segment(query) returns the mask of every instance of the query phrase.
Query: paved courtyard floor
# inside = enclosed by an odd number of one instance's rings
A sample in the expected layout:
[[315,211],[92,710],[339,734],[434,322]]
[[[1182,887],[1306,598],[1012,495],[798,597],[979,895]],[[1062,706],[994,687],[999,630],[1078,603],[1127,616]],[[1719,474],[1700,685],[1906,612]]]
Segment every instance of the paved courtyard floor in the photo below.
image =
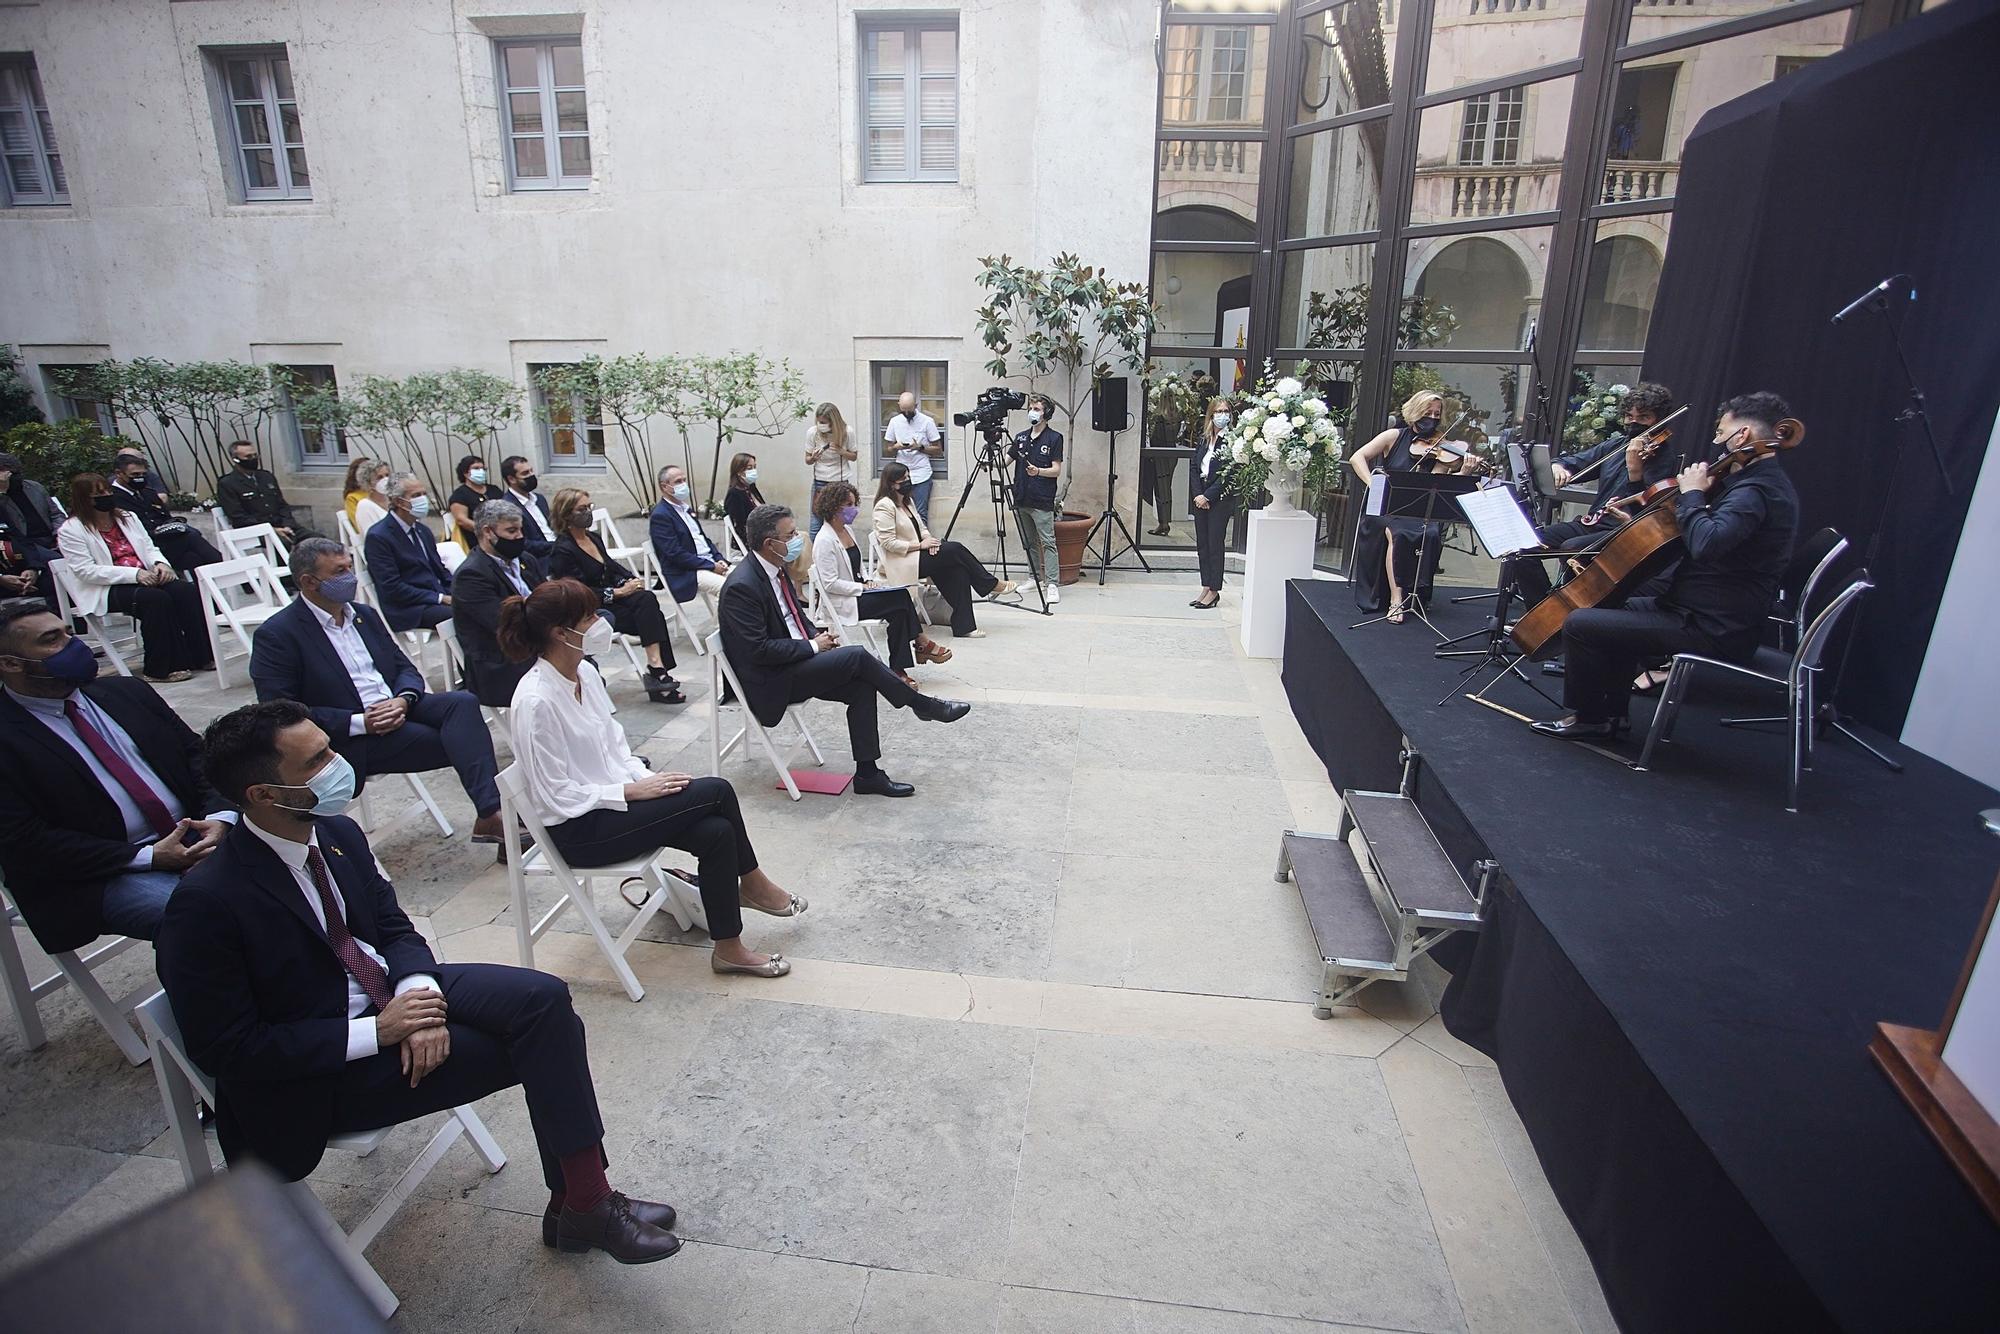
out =
[[[1313,1330],[1605,1332],[1614,1328],[1582,1249],[1555,1202],[1492,1064],[1442,1031],[1434,966],[1406,986],[1377,985],[1329,1022],[1311,1017],[1318,967],[1296,891],[1271,879],[1282,828],[1332,829],[1337,799],[1287,708],[1275,664],[1242,656],[1234,584],[1220,613],[1189,609],[1190,577],[1124,575],[1067,589],[1053,618],[994,608],[947,666],[918,669],[929,691],[974,701],[970,717],[947,728],[884,711],[885,768],[919,788],[914,800],[782,795],[761,758],[728,760],[766,869],[813,904],[797,921],[752,917],[746,941],[796,961],[785,980],[715,977],[703,942],[657,918],[630,957],[648,995],[630,1003],[570,913],[537,948],[537,965],[566,977],[587,1024],[614,1185],[679,1206],[686,1249],[667,1263],[635,1268],[543,1250],[536,1231],[545,1194],[518,1090],[480,1105],[511,1164],[489,1177],[461,1144],[368,1253],[403,1305],[394,1325],[409,1330],[910,1331],[1125,1334],[1301,1334]],[[128,1067],[74,998],[46,1004],[50,1043],[31,1053],[0,1015],[0,1266],[21,1263],[180,1189],[151,1070]],[[450,961],[516,961],[506,873],[462,837],[470,807],[447,772],[429,785],[462,832],[447,843],[418,812],[396,818],[400,783],[377,783],[377,849],[411,915]],[[634,745],[660,768],[707,771],[707,664],[681,649],[687,708],[650,706],[621,664],[611,686]],[[368,1160],[330,1153],[312,1183],[337,1218],[351,1225],[432,1132],[407,1126]],[[166,692],[194,727],[249,698],[239,672],[229,693],[206,676]],[[817,704],[808,715],[834,766],[848,763],[840,712]],[[114,994],[151,976],[144,947],[106,969]],[[607,885],[598,901],[614,933],[630,915]],[[20,930],[34,975],[47,964]]]

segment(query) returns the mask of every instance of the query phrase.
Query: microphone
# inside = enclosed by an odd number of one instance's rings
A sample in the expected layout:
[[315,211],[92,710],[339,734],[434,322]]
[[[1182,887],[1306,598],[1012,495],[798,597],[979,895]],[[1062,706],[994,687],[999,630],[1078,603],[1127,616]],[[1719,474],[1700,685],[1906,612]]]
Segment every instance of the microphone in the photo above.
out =
[[1831,322],[1836,325],[1843,323],[1850,316],[1872,303],[1882,300],[1899,281],[1907,280],[1908,274],[1895,274],[1885,279],[1851,302],[1832,317]]

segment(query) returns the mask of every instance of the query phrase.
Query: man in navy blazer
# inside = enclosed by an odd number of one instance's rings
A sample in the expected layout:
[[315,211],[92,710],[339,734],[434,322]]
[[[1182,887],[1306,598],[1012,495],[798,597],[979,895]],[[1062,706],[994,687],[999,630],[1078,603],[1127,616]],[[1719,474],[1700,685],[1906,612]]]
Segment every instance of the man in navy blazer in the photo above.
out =
[[494,751],[475,696],[462,690],[432,695],[375,610],[354,600],[358,589],[350,554],[335,541],[310,537],[293,546],[289,564],[300,596],[260,626],[253,641],[249,672],[260,700],[290,699],[303,703],[337,750],[354,766],[360,785],[372,774],[421,772],[453,766],[478,816],[471,833],[474,843],[502,842]]
[[601,1248],[625,1264],[663,1260],[679,1249],[671,1206],[624,1198],[606,1180],[602,1122],[587,1061],[584,1030],[563,981],[547,974],[498,964],[440,964],[406,916],[358,825],[341,815],[353,793],[352,774],[302,704],[275,700],[238,709],[211,724],[203,739],[204,762],[223,794],[241,805],[243,818],[170,902],[157,944],[156,965],[191,1060],[217,1080],[217,1137],[232,1164],[254,1156],[294,1181],[314,1170],[331,1135],[390,1126],[522,1085],[551,1200],[543,1216],[543,1244],[574,1254]]
[[649,518],[649,535],[660,571],[677,603],[688,604],[700,596],[713,619],[724,580],[731,568],[707,535],[691,505],[691,494],[683,468],[669,464],[658,473],[657,483],[662,497]]
[[397,631],[433,627],[451,617],[450,575],[436,549],[436,538],[422,519],[431,511],[425,483],[413,474],[401,473],[390,479],[390,514],[371,528],[363,540],[367,565],[388,624]]

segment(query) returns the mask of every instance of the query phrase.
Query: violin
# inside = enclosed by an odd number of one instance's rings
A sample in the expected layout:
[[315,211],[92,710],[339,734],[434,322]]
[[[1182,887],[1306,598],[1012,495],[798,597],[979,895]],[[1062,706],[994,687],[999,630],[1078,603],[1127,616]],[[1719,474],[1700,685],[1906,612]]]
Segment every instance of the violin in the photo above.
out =
[[[1690,409],[1684,404],[1643,432],[1627,441],[1626,449],[1639,446],[1641,459],[1651,459],[1661,446],[1669,442],[1674,434],[1669,425]],[[1586,527],[1594,527],[1607,519],[1615,523],[1622,523],[1629,518],[1624,507],[1638,500],[1643,508],[1644,499],[1656,498],[1657,483],[1641,492],[1617,499],[1581,517],[1579,523]],[[1621,457],[1620,453],[1613,453],[1568,479],[1573,483],[1613,458]]]
[[[1462,466],[1467,457],[1474,461],[1473,474],[1491,475],[1494,471],[1493,462],[1475,454],[1470,447],[1448,439],[1441,433],[1429,441],[1411,444],[1411,454],[1415,470],[1436,472],[1441,465]],[[1470,413],[1461,416],[1458,422],[1453,423],[1454,430]]]

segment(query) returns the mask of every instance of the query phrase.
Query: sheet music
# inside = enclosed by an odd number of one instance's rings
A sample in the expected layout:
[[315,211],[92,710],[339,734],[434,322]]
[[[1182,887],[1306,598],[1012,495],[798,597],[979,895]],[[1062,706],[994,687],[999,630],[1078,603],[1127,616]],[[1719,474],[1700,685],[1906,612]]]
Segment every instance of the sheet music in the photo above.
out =
[[1540,539],[1518,501],[1502,486],[1466,493],[1456,499],[1490,557],[1499,558],[1540,545]]
[[1381,517],[1384,508],[1388,479],[1387,471],[1378,467],[1370,476],[1365,513],[1370,516]]

